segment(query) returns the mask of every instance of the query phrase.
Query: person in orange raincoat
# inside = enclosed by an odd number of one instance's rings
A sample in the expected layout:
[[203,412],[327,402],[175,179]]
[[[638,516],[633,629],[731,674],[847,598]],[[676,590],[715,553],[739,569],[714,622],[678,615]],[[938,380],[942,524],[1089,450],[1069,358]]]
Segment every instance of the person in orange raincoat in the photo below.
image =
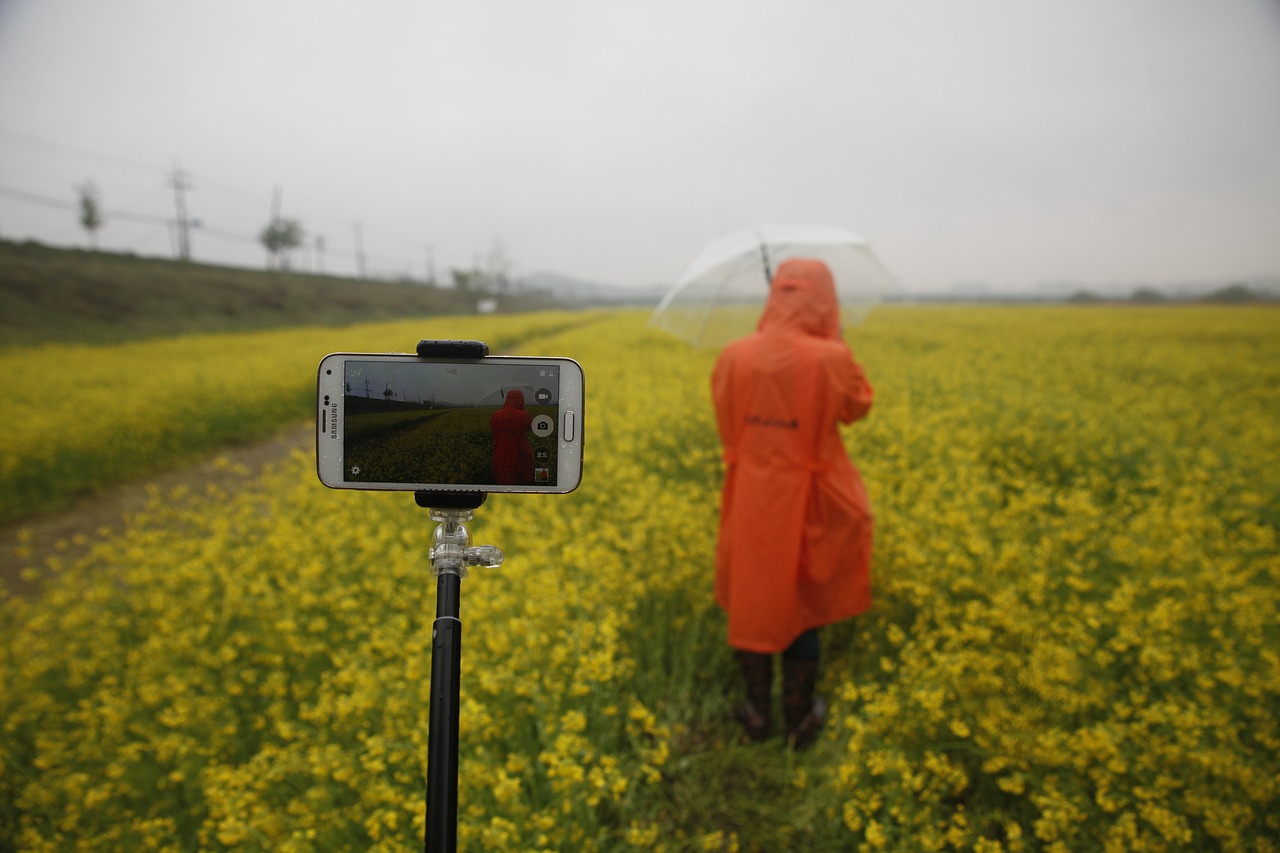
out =
[[838,304],[831,272],[821,260],[790,259],[777,269],[756,333],[729,343],[718,358],[712,378],[712,391],[726,467],[717,549],[716,599],[728,616],[728,643],[737,650],[746,683],[747,702],[738,715],[752,738],[768,736],[774,654],[783,653],[783,712],[789,739],[797,747],[813,739],[825,713],[825,702],[814,694],[819,652],[817,628],[864,612],[871,604],[870,577],[873,519],[864,483],[846,453],[838,428],[868,415],[874,391],[840,334]]
[[526,410],[523,392],[513,388],[505,396],[503,407],[491,416],[490,427],[494,440],[492,459],[492,470],[495,483],[502,485],[528,484],[533,482],[533,452],[526,435],[532,429],[532,415]]

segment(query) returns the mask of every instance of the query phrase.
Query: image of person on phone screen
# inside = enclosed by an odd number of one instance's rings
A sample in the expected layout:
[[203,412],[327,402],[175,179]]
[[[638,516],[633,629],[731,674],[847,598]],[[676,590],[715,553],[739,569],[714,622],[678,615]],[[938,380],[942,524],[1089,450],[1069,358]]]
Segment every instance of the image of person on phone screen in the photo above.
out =
[[815,693],[819,653],[818,628],[860,614],[871,605],[870,578],[873,518],[864,482],[846,452],[838,427],[868,415],[874,391],[841,334],[838,303],[830,269],[820,260],[790,259],[779,265],[755,333],[727,344],[717,360],[711,385],[726,467],[717,545],[715,597],[727,615],[729,645],[736,650],[745,682],[746,702],[737,715],[751,738],[759,740],[769,736],[774,655],[782,654],[782,703],[787,737],[796,748],[814,739],[825,717],[826,703]]
[[515,485],[532,484],[534,476],[534,464],[533,451],[527,436],[532,427],[532,416],[525,408],[524,393],[520,390],[514,389],[506,392],[503,407],[491,416],[490,427],[494,441],[492,460],[492,471],[495,485]]

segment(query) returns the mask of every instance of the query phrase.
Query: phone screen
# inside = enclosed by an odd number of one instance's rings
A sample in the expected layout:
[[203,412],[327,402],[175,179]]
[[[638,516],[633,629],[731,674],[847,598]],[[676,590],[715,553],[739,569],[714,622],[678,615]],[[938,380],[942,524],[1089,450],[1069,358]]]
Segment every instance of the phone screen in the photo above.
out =
[[346,484],[391,483],[524,487],[556,489],[561,425],[560,389],[561,367],[554,364],[511,364],[365,360],[344,360],[342,478]]

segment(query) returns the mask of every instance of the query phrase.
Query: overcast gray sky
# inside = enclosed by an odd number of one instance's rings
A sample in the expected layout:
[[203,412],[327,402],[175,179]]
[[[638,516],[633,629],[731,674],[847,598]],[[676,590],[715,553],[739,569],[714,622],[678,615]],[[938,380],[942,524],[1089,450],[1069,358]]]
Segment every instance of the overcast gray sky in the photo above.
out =
[[[1060,280],[1093,283],[1216,281],[1280,272],[1280,0],[695,0],[634,2],[453,0],[217,0],[0,0],[0,236],[85,246],[72,205],[77,183],[94,181],[107,211],[173,217],[176,202],[168,182],[176,161],[188,176],[187,211],[204,225],[191,237],[197,260],[258,266],[266,259],[255,237],[271,216],[274,187],[282,187],[283,214],[325,239],[327,271],[353,273],[357,220],[372,273],[423,276],[430,257],[439,272],[480,262],[500,241],[517,274],[547,271],[618,285],[673,282],[707,241],[759,222],[835,224],[862,233],[908,288],[933,290],[975,281],[1003,291]],[[173,250],[168,226],[114,216],[99,234],[102,248],[166,255]]]

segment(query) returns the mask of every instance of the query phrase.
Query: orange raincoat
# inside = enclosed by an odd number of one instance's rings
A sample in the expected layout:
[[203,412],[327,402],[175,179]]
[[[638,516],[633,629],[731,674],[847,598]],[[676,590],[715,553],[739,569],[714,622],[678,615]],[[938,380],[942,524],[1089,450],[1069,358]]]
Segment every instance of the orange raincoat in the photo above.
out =
[[772,654],[787,648],[801,633],[860,613],[871,605],[870,577],[873,519],[864,483],[846,453],[837,425],[863,418],[872,406],[873,390],[840,334],[838,304],[830,271],[822,261],[792,259],[780,265],[756,333],[728,344],[719,357],[712,378],[713,396],[726,465],[717,554],[716,599],[728,614],[728,641],[735,649]]

